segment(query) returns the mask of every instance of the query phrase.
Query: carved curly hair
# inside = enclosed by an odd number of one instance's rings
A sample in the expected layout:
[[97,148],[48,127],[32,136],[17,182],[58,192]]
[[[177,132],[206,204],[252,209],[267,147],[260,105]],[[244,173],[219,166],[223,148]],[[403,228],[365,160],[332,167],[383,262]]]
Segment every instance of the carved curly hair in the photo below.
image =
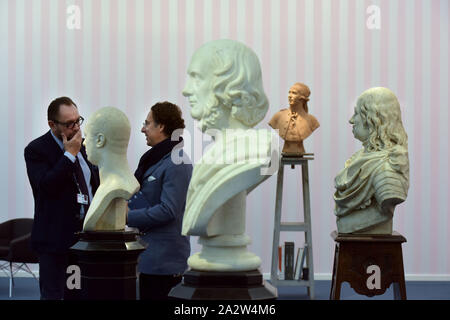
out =
[[360,108],[361,114],[370,133],[367,147],[368,151],[378,151],[392,147],[396,145],[407,147],[407,136],[402,123],[400,106],[396,97],[392,91],[386,88],[376,87],[365,91],[358,99],[357,107]]
[[261,69],[258,57],[250,48],[237,41],[227,39],[212,41],[206,44],[201,49],[211,50],[211,54],[212,64],[215,66],[214,71],[215,78],[213,85],[214,100],[208,107],[209,111],[219,105],[231,109],[231,115],[236,119],[248,126],[252,127],[261,121],[268,110],[269,104],[263,88]]

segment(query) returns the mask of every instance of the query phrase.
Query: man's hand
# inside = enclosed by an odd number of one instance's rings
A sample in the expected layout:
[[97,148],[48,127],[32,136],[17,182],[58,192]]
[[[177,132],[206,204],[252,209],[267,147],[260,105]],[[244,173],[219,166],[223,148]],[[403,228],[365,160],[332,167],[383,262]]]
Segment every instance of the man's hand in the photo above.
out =
[[79,152],[81,148],[82,138],[81,130],[79,130],[72,138],[71,140],[67,140],[67,138],[64,134],[64,133],[61,134],[63,139],[64,149],[76,157],[76,156]]

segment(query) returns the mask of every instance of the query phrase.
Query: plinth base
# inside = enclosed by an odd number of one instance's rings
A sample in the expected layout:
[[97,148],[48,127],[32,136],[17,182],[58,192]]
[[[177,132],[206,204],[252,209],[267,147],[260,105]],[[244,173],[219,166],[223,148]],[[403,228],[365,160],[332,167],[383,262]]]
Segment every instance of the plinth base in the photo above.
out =
[[264,281],[261,273],[257,270],[237,272],[206,272],[194,270],[189,270],[184,274],[182,283],[173,288],[169,293],[169,297],[186,300],[271,300],[277,298],[277,289],[270,284]]
[[72,253],[76,255],[77,259],[77,264],[80,268],[81,272],[81,289],[76,289],[76,298],[84,300],[136,300],[136,273],[137,259],[140,253],[146,248],[136,240],[137,234],[135,231],[112,231],[108,232],[96,231],[90,232],[80,232],[80,240],[71,249]]

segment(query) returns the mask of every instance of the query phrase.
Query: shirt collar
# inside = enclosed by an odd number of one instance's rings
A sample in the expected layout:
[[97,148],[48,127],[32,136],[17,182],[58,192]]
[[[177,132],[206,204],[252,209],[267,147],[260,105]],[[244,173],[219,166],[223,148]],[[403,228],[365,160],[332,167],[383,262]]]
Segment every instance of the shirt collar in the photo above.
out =
[[58,145],[62,150],[64,150],[64,146],[62,141],[60,139],[56,137],[52,131],[51,129],[50,132],[52,136]]

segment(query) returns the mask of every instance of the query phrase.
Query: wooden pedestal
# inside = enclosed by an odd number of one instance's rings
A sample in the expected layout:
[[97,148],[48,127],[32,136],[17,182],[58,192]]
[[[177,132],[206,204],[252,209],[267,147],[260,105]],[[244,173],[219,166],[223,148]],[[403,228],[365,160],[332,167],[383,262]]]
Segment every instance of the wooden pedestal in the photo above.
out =
[[341,283],[347,281],[356,292],[370,297],[383,294],[390,285],[393,284],[394,294],[394,299],[399,300],[406,300],[406,292],[401,244],[407,240],[404,237],[395,231],[390,235],[337,234],[337,231],[332,231],[331,236],[336,243],[335,248],[332,282],[330,296],[330,300],[340,300]]

